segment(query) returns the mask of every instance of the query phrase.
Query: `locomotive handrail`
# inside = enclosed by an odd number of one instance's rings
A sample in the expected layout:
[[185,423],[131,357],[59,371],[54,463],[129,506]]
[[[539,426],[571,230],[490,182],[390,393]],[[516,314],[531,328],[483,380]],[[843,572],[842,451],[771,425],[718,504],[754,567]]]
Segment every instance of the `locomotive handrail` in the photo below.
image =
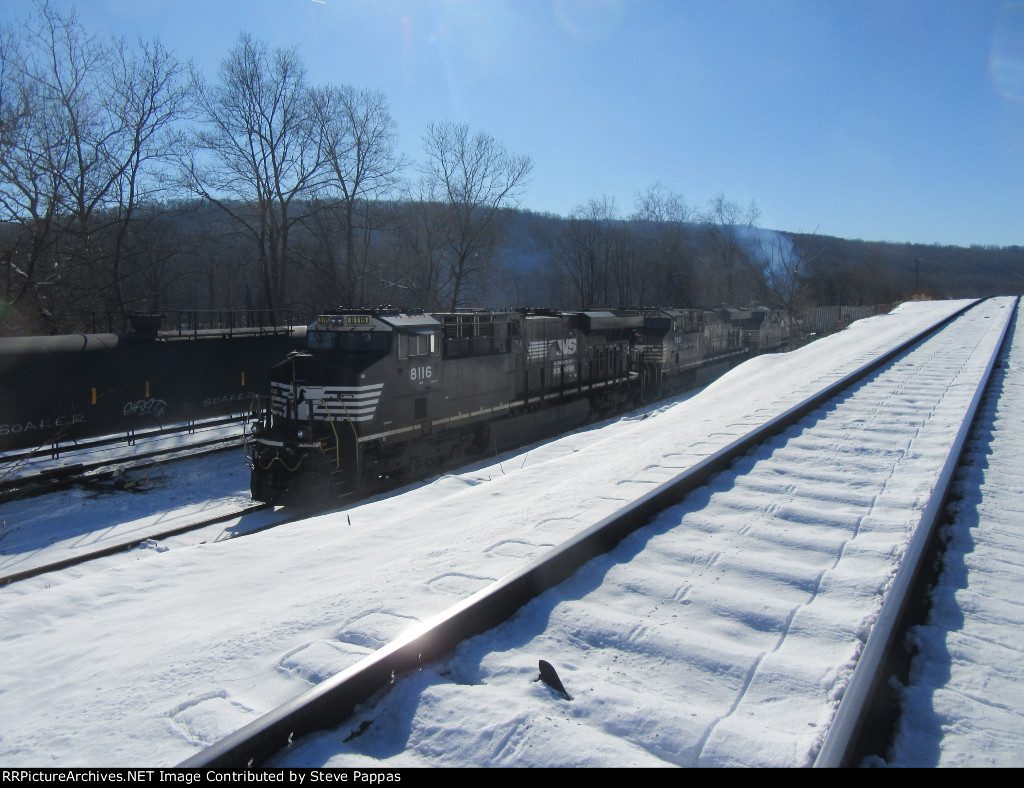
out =
[[163,333],[176,334],[180,337],[190,336],[195,339],[205,332],[225,333],[230,336],[240,333],[276,334],[291,332],[294,326],[293,309],[248,310],[169,310],[164,313],[176,315],[175,328]]
[[333,416],[329,407],[325,399],[321,399],[318,401],[322,404],[327,415],[329,424],[330,424],[335,441],[335,452],[336,456],[334,469],[339,471],[341,467],[340,450],[340,439],[338,435]]
[[[343,409],[345,410],[348,422],[355,438],[356,464],[356,469],[357,475],[361,475],[361,461],[359,449],[359,436],[357,431],[355,428],[355,423],[351,415],[348,410],[347,406],[343,399],[339,397],[338,401],[342,404]],[[339,456],[340,454],[340,440],[339,442]]]

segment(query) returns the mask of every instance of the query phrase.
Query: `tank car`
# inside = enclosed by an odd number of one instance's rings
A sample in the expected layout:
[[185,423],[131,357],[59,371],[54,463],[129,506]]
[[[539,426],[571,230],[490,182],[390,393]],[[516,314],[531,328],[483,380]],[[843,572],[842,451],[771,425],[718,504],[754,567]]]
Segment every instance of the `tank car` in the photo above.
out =
[[266,390],[269,364],[297,346],[305,329],[270,334],[236,331],[227,337],[218,332],[188,336],[136,333],[0,338],[0,453],[40,448],[53,454],[82,440],[120,434],[130,441],[136,432],[243,413],[250,409],[250,392]]
[[307,329],[305,350],[293,353],[271,370],[271,395],[256,412],[247,446],[252,473],[251,490],[256,500],[284,503],[319,503],[338,496],[361,496],[409,479],[421,477],[469,457],[497,451],[572,428],[629,403],[638,375],[632,368],[632,337],[643,318],[606,312],[465,312],[434,314],[383,309],[371,310],[335,309],[321,315]]

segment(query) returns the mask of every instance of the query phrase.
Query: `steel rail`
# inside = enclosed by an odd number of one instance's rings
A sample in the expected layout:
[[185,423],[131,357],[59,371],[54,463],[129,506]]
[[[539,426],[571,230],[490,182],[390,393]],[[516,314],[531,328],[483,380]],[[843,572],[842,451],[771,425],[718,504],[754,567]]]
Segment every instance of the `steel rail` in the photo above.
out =
[[952,496],[954,477],[976,417],[977,411],[987,388],[997,361],[1003,353],[1019,306],[1018,298],[1003,327],[1001,337],[986,367],[941,469],[936,485],[919,521],[858,661],[852,678],[845,691],[813,765],[817,768],[840,768],[853,766],[863,750],[860,743],[872,711],[872,704],[883,689],[889,673],[886,667],[894,650],[898,645],[915,587],[926,570],[925,561],[934,542]]
[[[0,576],[0,587],[22,580],[56,571],[129,550],[149,541],[157,541],[186,533],[235,518],[241,517],[274,508],[273,504],[260,502],[224,514],[179,526],[160,532],[130,539],[110,546],[23,571]],[[310,517],[330,510],[332,506],[313,509],[289,509],[282,513],[281,518],[246,530],[230,537],[232,539],[248,536]]]
[[[270,504],[260,503],[218,516],[172,528],[158,533],[134,538],[92,551],[29,569],[0,576],[0,587],[22,580],[56,571],[129,550],[149,541],[158,541],[221,522],[271,508]],[[282,522],[265,525],[247,532],[254,533],[284,523]]]
[[[152,467],[156,463],[145,461],[161,458],[173,460],[235,448],[243,442],[243,436],[235,436],[206,438],[186,445],[179,445],[90,462],[78,462],[67,465],[41,469],[37,472],[11,478],[0,478],[0,503],[44,494],[61,489],[66,489],[80,482],[103,478],[113,473],[118,466],[136,469]],[[189,431],[184,428],[176,431],[160,432],[161,437]],[[90,451],[103,445],[98,444],[78,450]],[[230,422],[212,426],[226,426]],[[108,440],[104,443],[117,442]]]
[[950,316],[939,321],[838,380],[710,456],[672,480],[666,482],[522,568],[409,631],[351,667],[336,674],[181,763],[182,768],[219,767],[253,767],[261,764],[303,735],[337,726],[350,716],[356,706],[393,684],[396,678],[452,651],[460,642],[497,626],[538,595],[568,578],[586,562],[611,550],[625,537],[650,522],[658,513],[677,503],[760,444],[778,434],[841,393],[906,352],[962,315],[979,301],[972,301]]
[[104,447],[124,443],[134,445],[137,441],[184,433],[192,433],[209,428],[228,425],[246,421],[249,417],[248,413],[224,416],[200,421],[191,421],[139,431],[121,432],[75,441],[56,442],[41,444],[31,448],[8,451],[0,455],[0,464],[13,466],[48,454],[52,460],[60,455],[73,452],[85,452]]

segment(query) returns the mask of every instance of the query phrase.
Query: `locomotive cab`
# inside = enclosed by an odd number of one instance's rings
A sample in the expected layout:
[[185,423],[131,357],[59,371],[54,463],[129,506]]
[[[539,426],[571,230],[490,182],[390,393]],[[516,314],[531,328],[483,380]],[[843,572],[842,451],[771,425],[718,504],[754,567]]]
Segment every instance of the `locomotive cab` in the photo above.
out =
[[[362,444],[367,434],[390,422],[387,411],[413,400],[433,381],[435,371],[428,360],[438,352],[437,321],[424,314],[407,315],[398,312],[338,309],[322,314],[307,329],[306,349],[293,353],[271,370],[270,400],[261,404],[247,447],[252,474],[251,488],[254,499],[269,502],[293,502],[315,504],[356,490],[362,471]],[[411,386],[394,387],[398,365],[411,361],[427,361],[410,369]],[[381,395],[386,386],[395,389],[383,405]]]

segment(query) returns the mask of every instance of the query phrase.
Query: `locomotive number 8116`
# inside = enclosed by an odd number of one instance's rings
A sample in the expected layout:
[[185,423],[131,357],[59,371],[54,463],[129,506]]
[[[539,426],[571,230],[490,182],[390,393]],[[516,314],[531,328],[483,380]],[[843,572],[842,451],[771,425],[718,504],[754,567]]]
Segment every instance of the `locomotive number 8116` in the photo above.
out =
[[253,498],[267,502],[320,504],[334,497],[360,496],[458,464],[469,457],[495,452],[555,434],[618,411],[641,399],[657,397],[710,380],[753,352],[781,348],[787,339],[778,314],[763,310],[693,310],[464,312],[433,314],[385,309],[369,310],[336,309],[323,313],[308,327],[305,350],[294,352],[271,369],[270,395],[259,399],[247,442]]

